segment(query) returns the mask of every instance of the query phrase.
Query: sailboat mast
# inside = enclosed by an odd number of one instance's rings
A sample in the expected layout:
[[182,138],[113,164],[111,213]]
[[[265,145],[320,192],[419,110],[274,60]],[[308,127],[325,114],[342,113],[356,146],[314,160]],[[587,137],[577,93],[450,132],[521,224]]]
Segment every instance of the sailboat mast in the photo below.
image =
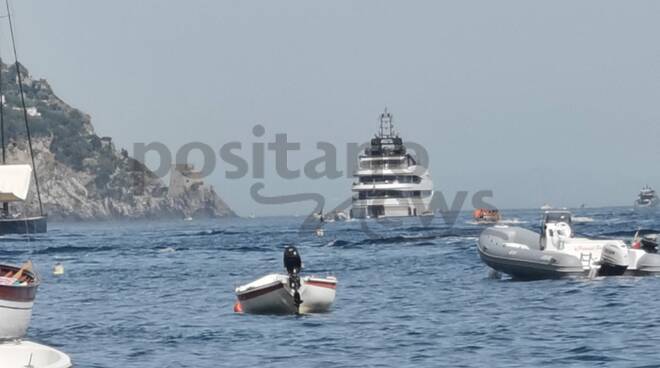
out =
[[9,0],[5,0],[6,6],[11,38],[16,70],[20,97],[22,105],[24,119],[27,135],[29,150],[30,153],[33,171],[39,205],[40,215],[43,216],[43,209],[38,178],[36,170],[35,160],[31,140],[31,136],[28,121],[28,116],[24,96],[20,66],[17,55],[13,25],[9,4]]
[[4,96],[2,86],[2,67],[3,65],[1,57],[0,60],[0,130],[2,149],[2,165],[6,164],[6,158],[5,139],[4,116]]

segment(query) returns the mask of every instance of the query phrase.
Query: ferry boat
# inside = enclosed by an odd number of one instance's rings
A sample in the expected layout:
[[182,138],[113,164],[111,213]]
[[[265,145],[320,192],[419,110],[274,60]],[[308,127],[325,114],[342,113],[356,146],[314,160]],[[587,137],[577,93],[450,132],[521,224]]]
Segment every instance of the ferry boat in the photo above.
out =
[[638,209],[647,208],[654,208],[658,206],[659,200],[655,190],[647,185],[641,189],[637,199],[634,204],[635,208],[640,208]]
[[411,216],[434,215],[430,206],[433,194],[433,184],[428,169],[417,163],[416,159],[409,153],[403,143],[402,139],[394,129],[392,115],[386,109],[380,116],[380,129],[358,160],[358,168],[355,174],[357,180],[352,184],[353,198],[350,214],[352,218],[359,218],[404,217]]

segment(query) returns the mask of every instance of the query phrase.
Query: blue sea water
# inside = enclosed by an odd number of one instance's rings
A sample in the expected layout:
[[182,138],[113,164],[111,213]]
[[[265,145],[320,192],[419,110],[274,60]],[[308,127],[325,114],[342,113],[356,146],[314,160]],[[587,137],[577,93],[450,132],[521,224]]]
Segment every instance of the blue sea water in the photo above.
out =
[[[494,278],[477,256],[476,239],[483,227],[471,222],[468,214],[462,214],[452,226],[439,217],[427,224],[415,219],[380,222],[339,222],[326,224],[326,236],[318,239],[310,229],[301,231],[302,217],[200,221],[52,224],[48,234],[30,237],[10,236],[0,237],[0,260],[19,264],[30,257],[43,277],[27,339],[53,346],[71,355],[76,367],[387,367],[527,367],[532,366],[563,367],[659,367],[660,321],[659,277],[623,277],[522,282]],[[304,316],[258,316],[233,314],[234,287],[271,272],[282,270],[282,251],[284,244],[296,244],[301,251],[306,273],[337,276],[339,283],[336,302],[330,313]],[[577,233],[631,238],[637,228],[660,229],[660,218],[655,215],[640,215],[623,208],[577,210]],[[506,220],[534,229],[539,227],[540,211],[502,211]],[[66,268],[65,276],[52,276],[51,267],[60,261]]]

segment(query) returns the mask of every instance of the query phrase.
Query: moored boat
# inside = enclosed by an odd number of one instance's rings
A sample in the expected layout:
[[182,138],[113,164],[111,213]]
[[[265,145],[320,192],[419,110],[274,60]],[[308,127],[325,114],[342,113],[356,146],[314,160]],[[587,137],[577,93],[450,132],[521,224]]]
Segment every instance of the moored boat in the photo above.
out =
[[293,247],[285,248],[284,262],[288,275],[275,273],[264,276],[250,283],[237,287],[235,291],[238,301],[234,309],[245,313],[262,314],[296,314],[319,313],[327,312],[334,301],[336,293],[337,279],[333,277],[298,276],[302,265],[297,249]]
[[0,344],[0,366],[3,368],[68,368],[72,367],[71,359],[65,354],[57,350],[47,346],[28,341],[7,341]]
[[0,264],[0,340],[4,340],[19,339],[25,336],[28,327],[32,316],[32,310],[38,287],[40,282],[38,276],[31,269],[31,263],[29,262],[22,267]]
[[[236,289],[237,298],[244,313],[265,314],[297,314],[294,298],[294,291],[288,286],[289,276],[282,274],[269,274]],[[298,313],[302,314],[327,312],[334,301],[336,292],[337,280],[332,277],[322,278],[310,276],[300,278],[300,287],[299,291],[302,302]]]
[[[21,102],[20,107],[22,114],[31,162],[31,166],[26,164],[11,165],[7,164],[7,154],[6,145],[8,141],[6,136],[4,107],[5,103],[5,93],[2,87],[2,62],[0,61],[0,142],[1,150],[0,179],[0,235],[18,233],[18,234],[43,233],[47,231],[47,217],[44,213],[38,177],[36,171],[35,157],[32,145],[28,115],[23,88],[21,69],[16,52],[11,13],[7,2],[7,15],[14,54],[16,73],[16,81],[18,88],[18,96]],[[31,175],[34,180],[39,209],[38,215],[31,215],[27,213],[19,213],[12,211],[12,204],[16,202],[26,202],[29,189]]]
[[571,215],[568,211],[547,211],[544,216],[541,234],[520,227],[500,226],[491,227],[483,231],[478,242],[478,251],[482,261],[495,270],[509,275],[517,279],[536,279],[594,275],[606,276],[627,274],[638,275],[660,274],[660,255],[641,247],[632,247],[622,240],[608,239],[590,239],[575,236],[572,226]]

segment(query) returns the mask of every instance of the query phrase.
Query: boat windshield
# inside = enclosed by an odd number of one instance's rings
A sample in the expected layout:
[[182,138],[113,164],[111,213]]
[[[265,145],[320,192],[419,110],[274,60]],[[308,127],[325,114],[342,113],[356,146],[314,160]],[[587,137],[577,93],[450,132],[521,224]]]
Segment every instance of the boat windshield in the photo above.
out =
[[544,219],[544,223],[556,223],[563,222],[568,224],[571,225],[571,214],[568,212],[547,212]]

